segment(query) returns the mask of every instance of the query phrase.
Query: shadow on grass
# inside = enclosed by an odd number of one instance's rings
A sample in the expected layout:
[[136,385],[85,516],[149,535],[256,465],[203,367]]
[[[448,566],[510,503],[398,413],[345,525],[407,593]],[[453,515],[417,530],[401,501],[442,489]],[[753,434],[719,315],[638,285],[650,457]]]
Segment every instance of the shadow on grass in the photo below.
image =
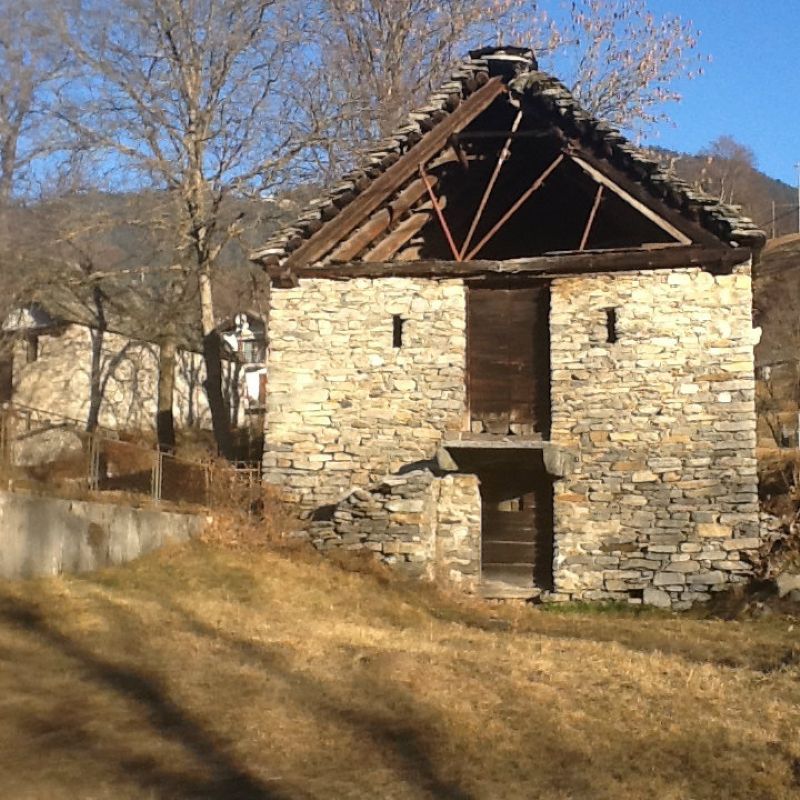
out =
[[[393,769],[393,795],[460,800],[495,797],[632,798],[646,796],[690,796],[703,800],[720,797],[788,797],[786,765],[792,754],[785,743],[745,738],[712,717],[673,729],[668,717],[641,722],[642,728],[622,729],[604,704],[591,705],[577,718],[574,711],[582,696],[553,695],[539,671],[532,670],[528,685],[519,677],[514,684],[494,685],[495,664],[484,661],[469,690],[476,703],[474,714],[452,714],[447,707],[427,701],[425,681],[405,682],[395,663],[385,670],[385,651],[360,648],[359,658],[310,673],[296,667],[291,650],[276,644],[250,639],[205,621],[183,603],[177,587],[162,587],[159,594],[150,591],[148,600],[158,602],[171,632],[188,631],[278,681],[280,702],[292,704],[311,719],[357,739],[357,750],[342,765],[321,754],[340,786],[351,780],[347,797],[382,797],[381,788],[369,785],[371,762]],[[75,662],[89,679],[142,709],[158,736],[181,747],[199,764],[197,771],[168,764],[168,756],[126,753],[78,727],[74,741],[60,734],[52,746],[77,758],[111,761],[128,781],[134,779],[155,798],[254,800],[337,796],[327,788],[301,791],[305,779],[316,786],[324,783],[324,775],[303,773],[303,765],[280,786],[268,786],[229,754],[229,742],[205,729],[201,721],[175,704],[158,679],[140,670],[108,661],[48,624],[34,604],[0,596],[0,619]],[[113,630],[130,633],[133,649],[146,646],[134,605],[99,596],[91,599],[106,602],[105,618]],[[455,664],[452,671],[454,698],[467,674]],[[253,700],[232,693],[230,718],[236,718],[236,705]],[[500,710],[494,736],[486,732],[495,708]],[[125,636],[104,646],[117,648]],[[614,684],[596,692],[613,694]],[[47,710],[34,723],[47,722]],[[235,664],[229,680],[236,682]],[[307,747],[325,746],[312,741]]]
[[[343,677],[325,682],[292,668],[285,653],[279,649],[240,638],[210,625],[185,608],[168,601],[165,608],[181,617],[185,625],[194,633],[222,644],[240,657],[282,679],[292,690],[292,699],[312,715],[323,716],[335,725],[344,724],[366,742],[374,743],[374,748],[407,786],[434,800],[472,800],[486,796],[485,792],[474,793],[452,774],[460,771],[459,757],[465,758],[467,753],[459,753],[459,746],[470,734],[457,728],[454,736],[447,730],[441,709],[425,708],[425,686],[403,688],[396,680],[354,667],[348,681]],[[592,784],[587,774],[579,767],[583,756],[559,732],[561,728],[552,712],[540,707],[535,711],[546,742],[539,755],[538,767],[543,777],[555,784],[565,786],[578,797],[592,796]],[[512,774],[512,767],[506,778],[509,789],[519,784],[521,776]],[[450,752],[446,758],[442,756],[443,743]],[[364,760],[374,757],[371,753],[363,752]],[[502,786],[495,775],[489,781]],[[527,743],[520,741],[515,744],[524,748]]]
[[[387,755],[389,761],[407,783],[414,785],[436,800],[473,800],[473,796],[456,782],[443,777],[431,759],[431,745],[422,729],[425,723],[416,716],[414,705],[408,697],[400,697],[395,687],[384,684],[375,695],[384,698],[395,712],[390,714],[377,709],[369,710],[345,703],[333,688],[292,668],[285,654],[277,648],[272,648],[237,637],[209,625],[187,610],[171,602],[168,609],[178,615],[193,633],[223,644],[235,653],[280,678],[293,689],[292,699],[313,714],[323,715],[335,723],[343,723],[353,729],[368,741],[377,743],[379,749]],[[362,687],[362,695],[372,696],[367,687]],[[401,724],[397,717],[401,717],[405,720]]]
[[[115,664],[97,655],[49,625],[35,606],[12,596],[0,596],[0,621],[23,631],[77,664],[96,683],[140,707],[159,736],[177,743],[196,759],[199,765],[197,772],[207,773],[207,777],[170,771],[151,758],[137,758],[120,753],[117,758],[119,770],[145,787],[171,798],[229,800],[284,800],[291,796],[272,786],[266,786],[227,753],[228,744],[205,729],[200,721],[186,712],[169,697],[157,679],[140,671]],[[69,741],[82,747],[88,744],[86,731],[80,731]],[[66,741],[67,736],[62,734],[61,739]]]
[[[523,786],[527,796],[534,797],[537,791],[560,792],[565,796],[578,798],[629,797],[642,785],[642,772],[649,771],[664,788],[683,786],[698,798],[716,798],[729,786],[728,758],[740,769],[738,797],[776,797],[766,775],[750,767],[764,757],[764,743],[735,741],[724,727],[712,725],[698,738],[696,729],[669,733],[629,731],[623,737],[612,727],[605,729],[602,719],[588,720],[584,737],[566,729],[559,717],[564,699],[549,702],[521,696],[507,699],[505,734],[519,730],[520,738],[491,741],[481,730],[481,714],[476,708],[472,731],[458,728],[458,718],[448,721],[441,708],[426,708],[424,685],[404,687],[391,677],[369,669],[369,654],[363,671],[353,667],[348,685],[342,677],[324,682],[291,668],[284,651],[241,638],[207,624],[185,608],[169,602],[169,611],[180,616],[191,631],[214,641],[283,680],[292,688],[292,700],[336,724],[343,724],[377,745],[376,749],[408,786],[435,800],[472,800],[499,795],[487,793],[487,785],[511,797]],[[488,747],[477,774],[478,787],[466,786],[467,779],[457,777],[462,770],[458,760],[469,757],[472,734]],[[784,764],[789,757],[786,743],[773,742],[768,745]],[[491,676],[486,676],[486,693],[491,694]],[[718,759],[720,745],[724,747],[726,759]]]

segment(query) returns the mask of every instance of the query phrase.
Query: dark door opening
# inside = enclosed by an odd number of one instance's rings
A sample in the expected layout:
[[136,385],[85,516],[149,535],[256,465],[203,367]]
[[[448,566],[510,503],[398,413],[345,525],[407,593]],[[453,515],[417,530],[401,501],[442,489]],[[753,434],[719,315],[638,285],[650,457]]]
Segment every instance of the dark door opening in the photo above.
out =
[[507,288],[470,288],[468,295],[467,333],[468,351],[468,397],[471,432],[481,434],[537,436],[545,438],[549,437],[550,406],[549,288],[544,284],[533,287]]
[[552,483],[540,462],[540,454],[525,452],[515,456],[508,455],[503,462],[496,462],[480,469],[482,512],[482,541],[481,574],[482,583],[496,588],[553,590],[553,514]]
[[8,356],[0,361],[0,403],[11,403],[13,398],[13,351]]

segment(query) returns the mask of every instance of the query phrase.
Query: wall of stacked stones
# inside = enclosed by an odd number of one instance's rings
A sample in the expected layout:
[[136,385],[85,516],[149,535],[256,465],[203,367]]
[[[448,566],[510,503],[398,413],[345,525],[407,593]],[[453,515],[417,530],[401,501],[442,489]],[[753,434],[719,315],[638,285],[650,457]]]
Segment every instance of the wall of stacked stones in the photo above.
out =
[[[748,557],[759,547],[750,277],[747,268],[721,277],[696,269],[557,278],[551,288],[552,441],[579,455],[574,472],[555,483],[555,599],[634,599],[681,608],[749,575]],[[373,550],[384,560],[426,574],[451,557],[452,579],[469,585],[477,579],[480,519],[457,485],[437,490],[438,512],[390,508],[368,488],[361,500],[353,487],[367,487],[402,468],[431,459],[444,435],[462,428],[465,399],[465,289],[459,282],[394,279],[346,281],[304,280],[298,288],[273,292],[271,311],[266,475],[310,509],[347,498],[336,510],[337,518],[317,526],[317,546]],[[395,347],[395,317],[402,319],[402,346]],[[447,517],[454,532],[450,546],[440,522]],[[404,531],[405,514],[424,514]],[[429,532],[438,525],[435,542]]]
[[[92,375],[92,330],[84,325],[69,324],[59,333],[42,333],[37,338],[37,358],[28,360],[26,342],[18,339],[13,350],[13,403],[78,420],[85,420],[90,407]],[[103,332],[99,367],[104,385],[99,420],[103,427],[121,430],[146,430],[155,428],[159,368],[158,346],[150,342],[137,341],[112,332]],[[205,370],[202,355],[179,350],[176,362],[173,412],[177,426],[211,428],[211,419],[204,388]],[[246,395],[244,375],[230,362],[224,365],[225,390],[231,397],[234,387],[240,398]],[[244,423],[244,407],[239,412],[238,424]]]
[[[308,508],[336,501],[353,486],[365,486],[414,462],[431,460],[445,432],[461,430],[465,398],[465,290],[461,281],[432,281],[391,278],[379,280],[361,279],[349,281],[303,280],[298,288],[274,291],[271,298],[268,408],[265,459],[266,477]],[[402,345],[396,346],[396,318],[400,318]]]
[[411,576],[453,583],[468,591],[476,590],[480,576],[481,528],[481,505],[478,479],[475,475],[455,474],[436,476],[427,468],[398,475],[389,476],[371,486],[354,489],[338,503],[329,520],[311,522],[309,529],[311,543],[322,552],[338,550],[371,552],[378,560]]
[[745,579],[750,571],[746,558],[759,547],[750,276],[748,269],[716,277],[702,270],[691,269],[557,279],[552,286],[551,325],[552,349],[552,440],[580,452],[573,475],[555,484],[555,597],[588,599],[621,599],[641,595],[645,602],[679,607],[710,597],[710,592]]

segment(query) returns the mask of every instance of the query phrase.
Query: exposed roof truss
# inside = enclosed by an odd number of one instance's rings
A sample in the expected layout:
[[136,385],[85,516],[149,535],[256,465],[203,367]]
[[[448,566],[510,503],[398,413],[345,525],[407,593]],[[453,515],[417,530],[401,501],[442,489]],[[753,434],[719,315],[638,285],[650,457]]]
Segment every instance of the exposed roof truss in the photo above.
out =
[[586,114],[559,81],[539,71],[529,51],[512,48],[486,48],[472,53],[422,108],[418,109],[387,139],[377,142],[364,161],[326,196],[312,203],[296,222],[277,232],[252,258],[288,277],[310,268],[377,261],[386,262],[503,261],[536,258],[563,251],[575,253],[701,245],[713,249],[742,246],[757,253],[765,235],[733,209],[693,190],[628,143],[618,131]]

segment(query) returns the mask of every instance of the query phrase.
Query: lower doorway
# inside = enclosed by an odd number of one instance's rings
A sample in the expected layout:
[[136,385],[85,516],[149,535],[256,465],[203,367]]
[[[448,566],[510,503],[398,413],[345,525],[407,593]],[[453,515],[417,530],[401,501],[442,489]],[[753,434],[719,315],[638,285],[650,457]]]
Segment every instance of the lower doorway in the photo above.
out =
[[531,452],[514,456],[510,454],[502,461],[490,462],[478,470],[481,486],[482,519],[481,580],[483,594],[491,596],[534,595],[538,591],[553,590],[553,500],[552,483],[542,465]]

